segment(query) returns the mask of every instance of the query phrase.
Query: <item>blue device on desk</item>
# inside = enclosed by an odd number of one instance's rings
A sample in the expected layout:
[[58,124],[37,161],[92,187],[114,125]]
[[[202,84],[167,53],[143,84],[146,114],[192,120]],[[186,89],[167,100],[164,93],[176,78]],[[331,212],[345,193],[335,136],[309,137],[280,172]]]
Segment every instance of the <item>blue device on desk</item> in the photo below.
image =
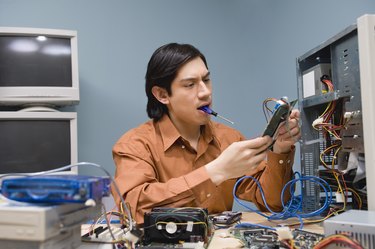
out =
[[42,175],[40,176],[35,176],[11,178],[3,180],[1,190],[2,195],[9,199],[22,202],[39,203],[83,203],[90,199],[100,202],[103,196],[109,196],[110,192],[110,179],[107,177],[99,177],[79,175]]

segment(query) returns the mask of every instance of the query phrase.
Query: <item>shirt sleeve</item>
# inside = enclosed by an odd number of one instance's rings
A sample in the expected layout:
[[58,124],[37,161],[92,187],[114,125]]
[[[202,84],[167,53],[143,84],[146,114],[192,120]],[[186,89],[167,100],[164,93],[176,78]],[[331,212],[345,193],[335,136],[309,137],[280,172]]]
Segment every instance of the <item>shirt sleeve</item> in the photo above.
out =
[[[271,210],[276,212],[282,210],[282,205],[281,196],[282,190],[286,183],[292,179],[293,175],[292,166],[293,166],[295,151],[294,145],[291,152],[286,154],[279,154],[269,151],[267,155],[267,160],[260,164],[256,170],[247,174],[258,180],[263,191],[265,200],[267,205]],[[262,197],[261,191],[255,181],[250,178],[246,178],[238,186],[236,190],[236,194],[238,198],[252,202],[262,211],[268,211]],[[290,197],[290,191],[288,190],[284,191],[283,202],[286,204]]]
[[[133,216],[138,223],[143,223],[144,213],[149,211],[154,207],[159,207],[166,206],[170,207],[193,206],[195,199],[194,188],[203,184],[207,185],[212,184],[204,167],[199,168],[189,173],[179,177],[170,179],[166,182],[159,182],[157,172],[154,167],[152,159],[146,148],[143,149],[133,141],[132,143],[117,143],[113,148],[113,158],[116,165],[115,182],[124,198],[125,202],[131,207],[131,212]],[[116,204],[120,204],[120,198],[112,187],[112,191]]]

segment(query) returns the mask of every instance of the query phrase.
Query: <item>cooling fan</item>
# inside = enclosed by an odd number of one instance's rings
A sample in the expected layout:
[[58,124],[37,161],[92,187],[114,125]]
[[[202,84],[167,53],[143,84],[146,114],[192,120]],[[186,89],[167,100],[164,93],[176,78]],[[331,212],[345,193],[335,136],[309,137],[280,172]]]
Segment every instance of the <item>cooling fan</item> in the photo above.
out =
[[181,241],[190,242],[207,241],[207,236],[208,236],[210,227],[208,223],[208,213],[206,209],[198,208],[155,208],[150,212],[144,214],[144,244],[148,244],[152,242],[165,243],[180,243]]

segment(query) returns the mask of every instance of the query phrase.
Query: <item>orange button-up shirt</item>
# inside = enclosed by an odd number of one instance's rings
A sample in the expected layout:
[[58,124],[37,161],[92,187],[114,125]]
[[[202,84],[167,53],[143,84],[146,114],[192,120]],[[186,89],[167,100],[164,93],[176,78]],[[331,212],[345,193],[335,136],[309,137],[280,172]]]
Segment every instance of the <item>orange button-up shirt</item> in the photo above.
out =
[[[126,202],[130,205],[131,212],[138,224],[143,224],[144,212],[148,212],[154,207],[198,207],[207,208],[210,213],[214,213],[231,210],[233,202],[232,190],[237,179],[228,180],[217,186],[211,181],[204,166],[219,156],[233,142],[244,140],[244,136],[237,130],[219,123],[211,121],[206,125],[202,127],[201,136],[198,143],[197,151],[190,146],[189,142],[183,139],[167,115],[157,122],[151,120],[125,133],[116,143],[113,147],[113,156],[116,166],[115,181]],[[254,170],[249,170],[248,174],[259,180],[263,189],[268,206],[275,211],[281,209],[280,195],[282,188],[292,177],[292,168],[294,153],[294,148],[290,154],[277,154],[269,151],[267,155],[267,162],[263,162]],[[262,210],[266,210],[258,188],[254,180],[248,179],[241,182],[237,188],[237,197],[254,203]],[[118,205],[121,199],[112,188],[113,197]]]

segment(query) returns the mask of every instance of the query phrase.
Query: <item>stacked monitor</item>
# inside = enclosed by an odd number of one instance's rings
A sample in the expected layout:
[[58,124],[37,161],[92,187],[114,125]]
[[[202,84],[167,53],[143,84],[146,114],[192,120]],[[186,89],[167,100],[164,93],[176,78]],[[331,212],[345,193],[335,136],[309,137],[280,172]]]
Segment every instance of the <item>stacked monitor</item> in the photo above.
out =
[[[77,162],[77,115],[73,112],[34,112],[20,111],[14,112],[2,111],[0,115],[0,174],[15,173],[30,173],[50,170]],[[72,168],[71,172],[76,172],[76,168]]]
[[[27,173],[45,171],[77,163],[77,114],[73,112],[60,112],[60,108],[69,105],[75,105],[79,103],[78,53],[77,44],[77,32],[70,30],[44,29],[11,27],[0,27],[0,154],[0,174],[13,173]],[[77,173],[77,169],[73,168],[66,173]]]
[[78,58],[77,41],[77,31],[24,28],[11,28],[0,28],[0,105],[47,105],[59,106],[75,104],[79,102]]

